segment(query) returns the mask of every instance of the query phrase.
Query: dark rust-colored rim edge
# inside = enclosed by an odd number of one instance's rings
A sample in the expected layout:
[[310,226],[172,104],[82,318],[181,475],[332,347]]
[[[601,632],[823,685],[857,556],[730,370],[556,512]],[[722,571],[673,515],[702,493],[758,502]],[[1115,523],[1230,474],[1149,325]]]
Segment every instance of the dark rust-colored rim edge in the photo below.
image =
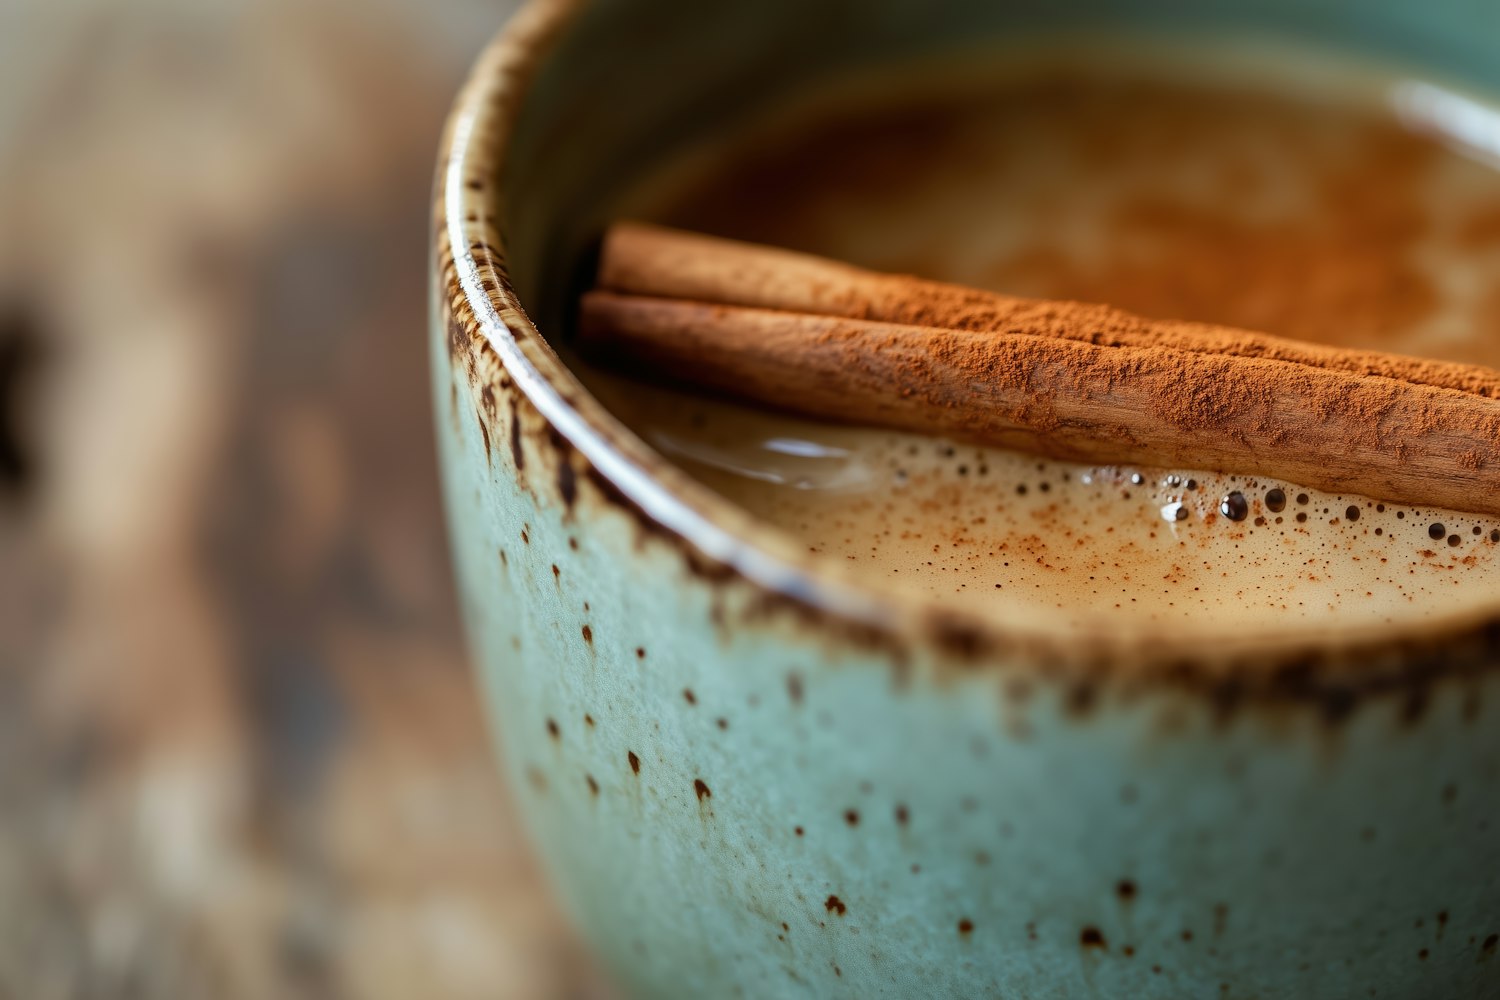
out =
[[1071,686],[1080,702],[1092,703],[1102,687],[1125,681],[1133,688],[1163,684],[1200,693],[1222,710],[1247,702],[1313,704],[1335,719],[1368,697],[1398,695],[1408,716],[1425,704],[1431,683],[1443,677],[1476,675],[1500,664],[1500,609],[1402,626],[1259,635],[1220,640],[1057,628],[1039,629],[946,610],[937,599],[875,593],[826,560],[804,553],[785,536],[696,482],[651,450],[590,396],[532,326],[509,279],[497,222],[503,192],[496,190],[511,128],[532,77],[556,38],[589,0],[531,0],[485,50],[457,101],[444,134],[435,189],[435,256],[451,321],[467,334],[471,378],[484,379],[502,370],[548,423],[554,442],[572,449],[602,492],[699,565],[712,565],[718,577],[738,579],[756,589],[763,603],[838,624],[840,631],[888,648],[903,662],[918,650],[932,651],[936,662],[964,669],[1002,661],[1033,675],[1038,670]]

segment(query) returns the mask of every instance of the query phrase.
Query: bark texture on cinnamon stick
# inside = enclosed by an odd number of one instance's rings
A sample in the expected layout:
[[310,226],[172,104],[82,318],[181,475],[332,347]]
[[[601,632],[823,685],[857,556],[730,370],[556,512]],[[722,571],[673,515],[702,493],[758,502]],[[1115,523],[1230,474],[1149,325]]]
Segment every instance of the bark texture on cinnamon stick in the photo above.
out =
[[[586,295],[581,307],[580,344],[592,357],[805,415],[934,433],[1079,461],[1182,466],[1272,476],[1336,492],[1352,492],[1398,502],[1500,514],[1500,372],[1483,368],[1324,347],[1196,324],[1156,323],[1103,307],[1013,299],[910,278],[884,276],[784,251],[729,244],[734,260],[714,259],[709,239],[634,226],[613,231],[606,243],[599,290]],[[923,288],[982,305],[937,316],[952,323],[969,316],[969,327],[886,321],[882,316],[924,317]]]
[[808,254],[627,221],[610,227],[603,242],[598,278],[599,287],[617,292],[977,332],[1026,334],[1107,346],[1166,347],[1197,353],[1284,361],[1359,374],[1377,375],[1500,399],[1500,372],[1477,366],[1365,350],[1345,349],[1209,324],[1146,319],[1106,305],[1029,299],[904,275],[879,273]]

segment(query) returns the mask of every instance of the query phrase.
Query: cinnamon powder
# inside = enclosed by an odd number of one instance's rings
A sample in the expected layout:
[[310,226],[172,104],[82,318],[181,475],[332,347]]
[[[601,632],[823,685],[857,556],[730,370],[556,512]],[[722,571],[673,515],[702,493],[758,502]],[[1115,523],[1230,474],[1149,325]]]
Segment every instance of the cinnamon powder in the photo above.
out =
[[[1390,348],[1439,308],[1438,288],[1410,252],[1421,242],[1489,243],[1498,206],[1479,206],[1455,231],[1435,230],[1424,186],[1451,156],[1429,137],[1409,133],[1385,115],[1206,84],[1200,89],[1125,77],[1083,65],[986,88],[846,106],[745,133],[716,168],[676,190],[660,217],[669,224],[771,245],[828,253],[885,272],[931,274],[1036,298],[1105,302],[1142,315],[1175,317],[1262,331],[1307,341]],[[1026,240],[965,239],[953,231],[957,219],[999,220],[1027,234]],[[871,211],[891,239],[867,238]],[[1067,234],[1080,232],[1091,242],[1082,256]],[[983,199],[965,213],[956,197]],[[1500,339],[1500,324],[1475,333]]]

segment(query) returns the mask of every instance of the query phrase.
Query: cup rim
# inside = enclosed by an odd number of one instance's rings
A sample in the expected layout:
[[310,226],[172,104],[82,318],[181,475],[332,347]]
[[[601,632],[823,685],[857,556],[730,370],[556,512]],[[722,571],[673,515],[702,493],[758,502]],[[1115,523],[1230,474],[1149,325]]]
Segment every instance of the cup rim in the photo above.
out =
[[1500,663],[1500,606],[1402,623],[1263,632],[1207,640],[1201,631],[1173,636],[1170,629],[1124,635],[1101,627],[1040,630],[945,608],[937,597],[877,590],[839,572],[833,560],[807,553],[779,531],[691,478],[649,447],[585,389],[530,321],[507,272],[499,184],[512,130],[533,78],[563,31],[591,0],[528,0],[484,49],[455,103],[441,142],[435,188],[434,266],[439,270],[434,295],[468,335],[471,379],[505,375],[545,419],[554,437],[581,457],[590,478],[680,550],[768,596],[849,632],[873,637],[905,659],[928,652],[934,662],[970,665],[1003,660],[1089,680],[1168,681],[1222,696],[1227,687],[1236,699],[1264,695],[1275,701],[1352,703],[1365,694],[1414,689],[1456,672],[1468,675]]

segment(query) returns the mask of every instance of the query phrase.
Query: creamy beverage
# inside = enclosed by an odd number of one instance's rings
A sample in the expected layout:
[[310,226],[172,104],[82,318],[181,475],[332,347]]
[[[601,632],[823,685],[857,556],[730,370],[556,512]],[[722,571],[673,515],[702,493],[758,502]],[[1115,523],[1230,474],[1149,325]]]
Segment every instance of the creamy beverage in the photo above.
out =
[[[1457,113],[1470,146],[1492,111],[1417,82],[1278,52],[1211,51],[1100,61],[1079,52],[988,70],[927,74],[930,86],[853,85],[735,130],[712,147],[693,151],[632,195],[621,214],[1023,296],[1105,302],[1146,316],[1216,322],[1305,340],[1500,366],[1500,169],[1442,130]],[[1445,617],[1492,604],[1500,593],[1500,519],[1450,510],[1422,509],[1228,470],[1081,465],[925,436],[810,421],[587,372],[591,387],[650,443],[707,484],[875,587],[928,594],[947,606],[1007,619],[1215,635]]]

